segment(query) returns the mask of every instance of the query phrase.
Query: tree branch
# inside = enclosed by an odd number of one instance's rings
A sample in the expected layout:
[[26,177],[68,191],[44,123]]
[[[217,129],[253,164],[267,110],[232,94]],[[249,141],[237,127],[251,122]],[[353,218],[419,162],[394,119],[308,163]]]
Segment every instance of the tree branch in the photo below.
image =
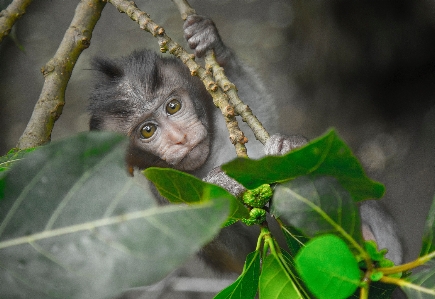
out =
[[102,0],[82,0],[76,8],[74,17],[69,27],[66,32],[60,45],[54,56],[41,70],[45,78],[43,89],[33,111],[31,118],[24,132],[18,142],[17,147],[22,149],[26,148],[35,147],[49,142],[51,138],[51,133],[55,122],[61,114],[65,101],[65,90],[73,69],[79,56],[83,50],[89,47],[93,29],[100,16],[105,4]]
[[[219,86],[228,97],[231,104],[233,106],[236,113],[241,116],[243,121],[247,123],[252,130],[257,140],[258,140],[264,145],[269,138],[269,134],[268,133],[249,107],[242,102],[238,95],[237,88],[233,83],[229,81],[224,72],[224,70],[216,61],[213,51],[207,51],[206,56],[205,54],[206,69],[212,71],[214,78]],[[196,14],[196,12],[189,4],[186,0],[172,0],[179,10],[182,18],[184,21],[190,15]]]
[[189,15],[193,15],[197,13],[196,12],[195,9],[192,8],[187,1],[188,0],[172,0],[174,3],[178,8],[180,12],[181,16],[183,20],[186,20]]
[[241,99],[239,98],[236,86],[227,78],[224,72],[224,68],[221,67],[216,60],[212,50],[211,53],[207,53],[205,57],[206,65],[206,69],[211,69],[214,77],[219,86],[227,95],[231,104],[234,108],[237,114],[241,116],[243,121],[246,122],[253,132],[257,140],[258,140],[264,145],[269,138],[269,134],[263,126],[262,124],[253,113],[249,106],[243,103]]
[[24,14],[27,7],[33,0],[13,0],[8,6],[8,7],[0,12],[0,43],[3,39],[3,38],[9,34],[11,29],[17,20]]
[[194,56],[185,51],[180,45],[167,36],[164,29],[152,21],[147,13],[139,9],[133,1],[119,0],[107,0],[112,4],[122,13],[126,13],[130,18],[138,23],[141,29],[150,32],[153,36],[157,38],[160,47],[160,51],[164,53],[168,51],[173,55],[180,59],[189,69],[192,75],[198,76],[203,82],[206,88],[212,96],[214,104],[219,107],[225,119],[231,142],[235,145],[237,156],[247,156],[245,144],[247,139],[239,128],[235,115],[233,107],[228,103],[228,98],[222,90],[218,86],[209,72],[199,65],[194,60]]

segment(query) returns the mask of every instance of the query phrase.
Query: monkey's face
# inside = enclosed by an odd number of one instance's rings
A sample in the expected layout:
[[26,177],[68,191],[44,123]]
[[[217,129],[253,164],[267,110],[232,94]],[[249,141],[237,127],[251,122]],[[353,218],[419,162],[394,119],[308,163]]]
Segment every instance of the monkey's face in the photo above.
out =
[[189,69],[176,59],[161,58],[152,51],[144,50],[133,54],[123,59],[112,61],[105,59],[95,61],[94,67],[102,73],[91,95],[90,108],[91,114],[90,128],[94,130],[104,130],[118,132],[130,136],[130,143],[126,157],[128,166],[134,166],[144,169],[151,166],[170,167],[186,171],[197,170],[206,162],[210,151],[211,138],[210,133],[213,129],[210,119],[211,115],[212,101],[211,97],[200,80],[191,76]]
[[202,166],[207,159],[209,152],[209,145],[210,141],[207,129],[198,116],[193,103],[189,96],[188,92],[182,88],[175,89],[168,95],[155,100],[155,104],[149,113],[144,114],[139,121],[137,126],[129,133],[131,140],[135,147],[142,151],[150,153],[174,168],[185,171],[192,171]]

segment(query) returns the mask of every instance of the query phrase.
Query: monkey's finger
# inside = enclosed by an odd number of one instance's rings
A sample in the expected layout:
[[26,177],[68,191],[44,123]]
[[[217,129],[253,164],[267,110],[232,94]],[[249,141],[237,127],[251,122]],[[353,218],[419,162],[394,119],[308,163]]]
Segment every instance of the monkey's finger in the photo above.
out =
[[198,45],[200,41],[199,39],[195,39],[191,38],[187,40],[188,46],[189,44],[190,49],[196,49],[196,48]]
[[183,27],[183,29],[185,29],[190,26],[196,23],[198,23],[205,19],[206,17],[199,15],[189,15],[184,22]]
[[183,25],[184,35],[186,39],[190,38],[194,35],[204,30],[208,27],[211,26],[215,26],[213,22],[209,19],[205,17],[196,15],[192,15],[187,18]]

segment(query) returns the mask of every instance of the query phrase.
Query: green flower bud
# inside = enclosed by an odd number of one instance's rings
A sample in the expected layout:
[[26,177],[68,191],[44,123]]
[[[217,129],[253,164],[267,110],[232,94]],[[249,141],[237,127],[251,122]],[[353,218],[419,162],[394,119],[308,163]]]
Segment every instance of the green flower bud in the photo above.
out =
[[243,203],[251,207],[257,208],[261,208],[265,206],[269,201],[271,198],[273,194],[273,192],[269,184],[264,184],[252,190],[247,190],[243,195]]
[[250,218],[246,219],[247,218],[242,219],[242,222],[249,226],[263,223],[266,219],[266,211],[263,209],[257,208],[253,208],[250,212]]

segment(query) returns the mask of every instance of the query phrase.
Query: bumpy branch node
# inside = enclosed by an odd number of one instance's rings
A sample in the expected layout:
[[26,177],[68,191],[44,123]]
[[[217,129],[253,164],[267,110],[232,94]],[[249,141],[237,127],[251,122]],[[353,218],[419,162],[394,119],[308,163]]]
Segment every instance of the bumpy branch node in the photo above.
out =
[[[224,72],[224,70],[216,61],[213,51],[208,51],[205,56],[206,69],[211,71],[218,85],[225,93],[228,97],[230,102],[234,107],[237,114],[241,116],[243,121],[247,123],[252,130],[257,140],[264,144],[270,137],[268,133],[249,107],[242,102],[238,95],[237,88],[233,83],[229,81]],[[183,20],[185,20],[189,15],[196,14],[194,9],[189,4],[186,0],[172,0],[178,8],[181,14]]]
[[27,7],[33,0],[14,0],[9,4],[7,8],[0,12],[0,43],[3,39],[3,38],[9,34],[12,27],[19,18],[24,14]]
[[100,0],[82,0],[76,8],[74,17],[69,27],[66,32],[60,45],[54,56],[41,70],[45,78],[43,89],[33,111],[31,118],[24,132],[18,142],[17,147],[21,149],[35,147],[49,142],[51,138],[51,133],[55,122],[61,115],[65,101],[65,90],[73,69],[79,56],[83,50],[89,47],[93,29],[100,16],[105,3]]
[[126,13],[131,19],[138,23],[141,29],[149,32],[158,39],[158,43],[162,52],[168,52],[180,59],[189,69],[192,75],[198,76],[202,81],[209,92],[212,95],[214,104],[219,108],[224,116],[231,142],[235,145],[237,156],[247,156],[245,144],[247,139],[239,127],[234,113],[229,113],[228,106],[230,106],[227,95],[219,88],[211,74],[206,70],[194,61],[194,56],[188,53],[184,48],[174,41],[165,33],[164,29],[152,21],[147,13],[140,10],[133,1],[119,0],[107,0],[113,5],[122,13]]
[[251,109],[239,98],[236,86],[231,82],[229,81],[224,72],[224,70],[216,61],[214,53],[209,53],[205,58],[206,65],[206,69],[211,69],[214,77],[218,84],[227,95],[237,114],[241,116],[243,121],[247,123],[252,130],[255,136],[261,143],[265,144],[270,136],[261,123],[253,113]]

